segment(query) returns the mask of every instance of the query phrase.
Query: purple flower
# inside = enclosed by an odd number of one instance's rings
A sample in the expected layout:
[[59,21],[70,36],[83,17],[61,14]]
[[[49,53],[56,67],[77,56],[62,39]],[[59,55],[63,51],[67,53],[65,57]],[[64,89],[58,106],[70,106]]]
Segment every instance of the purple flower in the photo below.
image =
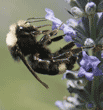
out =
[[101,70],[97,67],[100,62],[98,58],[94,56],[88,56],[85,51],[82,52],[83,56],[82,61],[81,59],[80,64],[81,65],[80,69],[78,73],[78,77],[86,76],[84,77],[88,78],[86,79],[90,81],[94,79],[93,78],[94,76],[98,76],[103,75],[102,70]]
[[[63,22],[59,19],[54,16],[54,12],[50,9],[46,8],[45,10],[47,13],[45,17],[47,19],[53,22],[52,25],[53,23],[52,27],[52,30],[57,29]],[[63,24],[60,28],[61,31],[64,27],[66,25],[64,24]]]
[[[47,19],[51,21],[52,21],[52,30],[56,29],[62,24],[62,27],[61,25],[60,30],[63,30],[64,34],[66,34],[66,37],[65,35],[64,39],[66,42],[73,41],[72,38],[72,37],[76,37],[76,32],[70,27],[66,24],[63,24],[61,23],[63,22],[54,16],[54,12],[51,10],[47,8],[45,10],[47,13],[45,17]],[[69,22],[68,21],[68,23],[69,23]],[[74,21],[74,23],[75,23],[75,22]]]
[[100,62],[100,61],[97,57],[93,56],[88,56],[84,50],[82,53],[83,57],[81,61],[80,60],[80,65],[88,71],[89,68],[90,70],[90,65],[94,70]]
[[80,67],[80,69],[78,73],[78,77],[83,77],[84,75],[87,79],[88,80],[90,81],[93,80],[93,73],[89,72],[86,72],[84,68],[82,67]]
[[64,36],[64,39],[66,42],[73,41],[72,38],[72,37],[76,37],[76,33],[71,27],[67,26],[66,25],[63,29],[65,35],[66,34],[65,38]]
[[63,109],[64,109],[64,105],[63,105],[62,101],[56,101],[55,104],[58,108]]

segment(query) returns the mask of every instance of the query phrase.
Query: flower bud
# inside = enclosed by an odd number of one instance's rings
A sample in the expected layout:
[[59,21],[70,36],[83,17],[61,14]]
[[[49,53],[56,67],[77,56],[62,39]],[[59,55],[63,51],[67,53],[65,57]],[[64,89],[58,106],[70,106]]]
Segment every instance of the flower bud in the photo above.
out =
[[95,44],[93,40],[94,39],[88,38],[87,38],[84,43],[85,46],[91,46],[95,45]]
[[94,14],[96,10],[96,4],[93,2],[88,2],[85,7],[85,12],[89,15]]
[[77,20],[71,18],[66,21],[67,25],[74,28],[77,27],[80,22],[81,21],[75,21]]
[[72,7],[77,6],[76,0],[63,0],[66,2]]
[[71,8],[71,13],[77,18],[82,17],[84,14],[81,9],[75,6],[76,7]]
[[94,102],[88,102],[86,105],[87,110],[88,109],[92,109],[96,107],[94,106],[96,106]]

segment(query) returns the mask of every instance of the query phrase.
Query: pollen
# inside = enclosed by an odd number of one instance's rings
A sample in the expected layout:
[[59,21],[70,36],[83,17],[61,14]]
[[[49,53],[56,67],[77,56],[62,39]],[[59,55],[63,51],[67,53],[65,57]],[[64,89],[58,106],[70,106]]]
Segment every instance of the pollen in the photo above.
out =
[[60,73],[58,74],[61,74],[65,72],[66,70],[66,65],[63,63],[59,65],[59,69]]

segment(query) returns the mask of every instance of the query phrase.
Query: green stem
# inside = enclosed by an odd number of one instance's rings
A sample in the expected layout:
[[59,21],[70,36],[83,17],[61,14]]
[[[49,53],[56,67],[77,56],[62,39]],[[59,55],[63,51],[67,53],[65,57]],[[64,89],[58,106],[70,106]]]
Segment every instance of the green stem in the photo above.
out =
[[96,38],[96,26],[94,18],[94,14],[89,16],[88,15],[89,20],[89,24],[90,32],[90,39],[91,37],[94,41]]
[[[98,89],[99,85],[100,76],[94,76],[94,78],[92,82],[91,93],[91,100],[94,101],[94,102],[96,106],[96,108],[100,108],[100,98],[99,87]],[[89,22],[90,34],[90,38],[94,40],[95,42],[96,38],[96,15],[94,19],[94,15],[91,15],[87,18],[89,18]],[[98,51],[95,55],[93,54],[95,56],[100,59],[99,56],[100,58],[100,54]]]
[[99,105],[100,100],[99,87],[98,89],[99,85],[99,82],[100,76],[94,76],[93,82],[92,82],[91,95],[91,101],[92,99],[95,103],[96,107],[100,106]]
[[[100,108],[100,93],[99,93],[99,81],[101,76],[94,76],[94,78],[92,82],[92,87],[91,87],[91,100],[93,100],[95,102],[96,108]],[[95,55],[98,59],[101,59],[99,58],[100,57],[100,52],[97,52]],[[94,55],[94,54],[93,54]]]

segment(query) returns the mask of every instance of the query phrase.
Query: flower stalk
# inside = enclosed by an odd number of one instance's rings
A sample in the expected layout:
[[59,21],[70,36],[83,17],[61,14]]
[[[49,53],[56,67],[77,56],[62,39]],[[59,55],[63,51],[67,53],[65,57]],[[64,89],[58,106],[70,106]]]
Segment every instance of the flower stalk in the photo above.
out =
[[94,18],[94,14],[89,16],[88,15],[89,20],[89,24],[90,32],[90,39],[91,37],[94,41],[96,38],[96,27]]
[[92,82],[91,93],[91,100],[93,100],[94,101],[97,108],[99,108],[97,107],[101,105],[99,105],[100,103],[100,98],[99,87],[98,89],[99,85],[100,76],[94,76],[94,78]]

